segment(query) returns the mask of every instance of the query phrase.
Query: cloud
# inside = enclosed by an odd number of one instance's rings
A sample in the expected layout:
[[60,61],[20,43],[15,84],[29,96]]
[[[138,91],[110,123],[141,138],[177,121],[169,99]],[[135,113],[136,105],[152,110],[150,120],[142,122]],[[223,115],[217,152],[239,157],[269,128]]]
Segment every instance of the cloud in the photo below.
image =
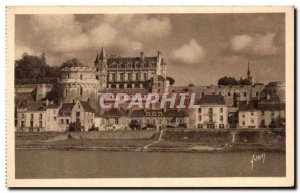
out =
[[165,37],[170,34],[171,30],[171,23],[169,18],[165,17],[161,19],[153,18],[149,18],[143,19],[137,23],[136,27],[134,29],[134,36],[136,36],[138,38],[148,38],[146,39],[153,38],[155,39]]
[[197,43],[197,41],[193,39],[191,39],[189,43],[184,45],[177,49],[173,50],[172,55],[173,59],[188,65],[192,65],[200,63],[203,59],[205,55],[203,47]]
[[253,35],[248,35],[246,34],[234,36],[231,40],[230,45],[230,47],[233,53],[238,54],[244,55],[263,56],[268,56],[276,54],[277,50],[277,48],[274,41],[275,35],[275,33],[268,33],[264,35],[259,34]]
[[[143,49],[145,45],[164,37],[170,34],[172,28],[170,19],[167,17],[158,18],[148,15],[117,14],[115,15],[95,15],[91,17],[86,21],[81,21],[74,15],[29,15],[26,21],[18,22],[21,26],[17,38],[16,48],[17,56],[20,56],[20,53],[25,52],[38,53],[45,52],[50,61],[56,63],[53,65],[60,65],[67,56],[76,56],[79,58],[86,53],[95,54],[99,51],[103,42],[107,50],[112,50],[122,55],[129,55]],[[26,27],[26,33],[21,33]],[[21,20],[18,16],[16,20]]]

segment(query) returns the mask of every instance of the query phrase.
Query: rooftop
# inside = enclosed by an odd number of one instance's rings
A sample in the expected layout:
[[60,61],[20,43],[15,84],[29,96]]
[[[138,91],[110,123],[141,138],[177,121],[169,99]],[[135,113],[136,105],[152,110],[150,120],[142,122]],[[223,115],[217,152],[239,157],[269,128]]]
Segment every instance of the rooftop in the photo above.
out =
[[201,105],[208,104],[225,105],[225,101],[223,96],[221,95],[204,95],[199,101],[200,106]]

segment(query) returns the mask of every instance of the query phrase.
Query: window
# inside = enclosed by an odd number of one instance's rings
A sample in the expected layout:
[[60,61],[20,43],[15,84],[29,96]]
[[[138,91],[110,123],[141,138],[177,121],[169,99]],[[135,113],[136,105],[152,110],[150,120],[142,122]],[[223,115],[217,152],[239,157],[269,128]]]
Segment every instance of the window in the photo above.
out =
[[244,93],[244,97],[247,97],[247,93],[245,91]]
[[21,114],[23,115],[20,117],[25,118],[25,114]]
[[69,124],[69,119],[66,119],[66,124]]
[[254,119],[251,119],[251,123],[254,124]]
[[223,113],[223,108],[220,108],[220,113]]
[[33,113],[32,115],[31,113],[30,118],[33,119],[34,117]]
[[221,114],[220,119],[221,123],[223,120],[223,116]]
[[116,81],[116,74],[112,74],[112,81]]
[[21,127],[24,127],[25,125],[24,121],[21,121]]
[[83,89],[84,88],[80,87],[80,94],[82,97],[83,93]]
[[199,113],[202,113],[202,108],[199,108]]
[[132,74],[130,72],[128,75],[128,80],[131,81],[132,81]]
[[213,122],[213,116],[211,115],[209,115],[209,122]]
[[30,121],[30,127],[33,127],[33,121]]
[[53,118],[55,122],[57,119],[56,117]]
[[213,109],[211,108],[209,108],[209,114],[213,114]]
[[231,94],[232,93],[228,92],[228,96],[231,96]]
[[80,76],[81,81],[83,77],[81,73]]
[[199,121],[203,120],[202,119],[202,116],[199,116]]
[[263,117],[265,114],[265,112],[263,111],[261,113]]
[[55,114],[56,112],[54,109],[53,113]]
[[256,92],[256,97],[258,97],[258,92]]
[[42,117],[42,114],[39,114],[39,119],[42,119],[43,115]]
[[39,121],[39,127],[43,127],[42,122],[43,121]]
[[219,124],[219,128],[224,128],[224,124]]
[[65,89],[65,96],[68,96],[68,91],[69,90]]
[[147,73],[144,73],[144,80],[147,80]]
[[76,112],[76,117],[80,117],[80,112]]
[[61,124],[64,124],[64,119],[62,119],[60,120]]
[[244,122],[243,120],[242,125],[245,125],[245,121]]
[[203,128],[203,126],[204,125],[200,124],[199,123],[198,128]]
[[120,81],[124,81],[124,73],[120,73]]
[[115,124],[118,124],[118,118],[115,118]]
[[242,118],[245,118],[245,114],[242,114]]
[[204,96],[204,92],[202,92],[201,95]]
[[254,112],[251,112],[251,116],[254,116]]
[[139,80],[139,73],[136,73],[136,80]]
[[274,117],[275,113],[273,112],[271,112],[271,117]]

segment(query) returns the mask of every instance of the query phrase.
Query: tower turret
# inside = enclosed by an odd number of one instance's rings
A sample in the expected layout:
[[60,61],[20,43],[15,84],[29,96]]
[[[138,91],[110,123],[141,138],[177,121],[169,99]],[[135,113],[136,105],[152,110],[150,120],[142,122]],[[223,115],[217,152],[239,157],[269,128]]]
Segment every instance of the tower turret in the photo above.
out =
[[107,56],[103,44],[101,50],[100,54],[97,54],[95,62],[95,65],[97,73],[96,78],[98,79],[99,83],[102,87],[106,87],[107,83]]

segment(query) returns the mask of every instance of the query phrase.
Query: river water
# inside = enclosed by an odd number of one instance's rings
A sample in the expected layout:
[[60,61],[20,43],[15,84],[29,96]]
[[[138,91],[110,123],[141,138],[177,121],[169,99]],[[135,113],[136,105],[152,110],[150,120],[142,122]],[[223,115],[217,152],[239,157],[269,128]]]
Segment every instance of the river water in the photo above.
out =
[[16,150],[16,178],[23,179],[30,178],[34,179],[39,178],[88,178],[147,177],[230,177],[271,176],[285,176],[285,153],[275,152],[265,152],[265,159],[263,163],[262,159],[253,163],[253,170],[251,162],[253,154],[260,155],[264,152],[243,152],[221,153],[176,153],[154,152],[111,152],[89,151],[62,151],[40,150]]

